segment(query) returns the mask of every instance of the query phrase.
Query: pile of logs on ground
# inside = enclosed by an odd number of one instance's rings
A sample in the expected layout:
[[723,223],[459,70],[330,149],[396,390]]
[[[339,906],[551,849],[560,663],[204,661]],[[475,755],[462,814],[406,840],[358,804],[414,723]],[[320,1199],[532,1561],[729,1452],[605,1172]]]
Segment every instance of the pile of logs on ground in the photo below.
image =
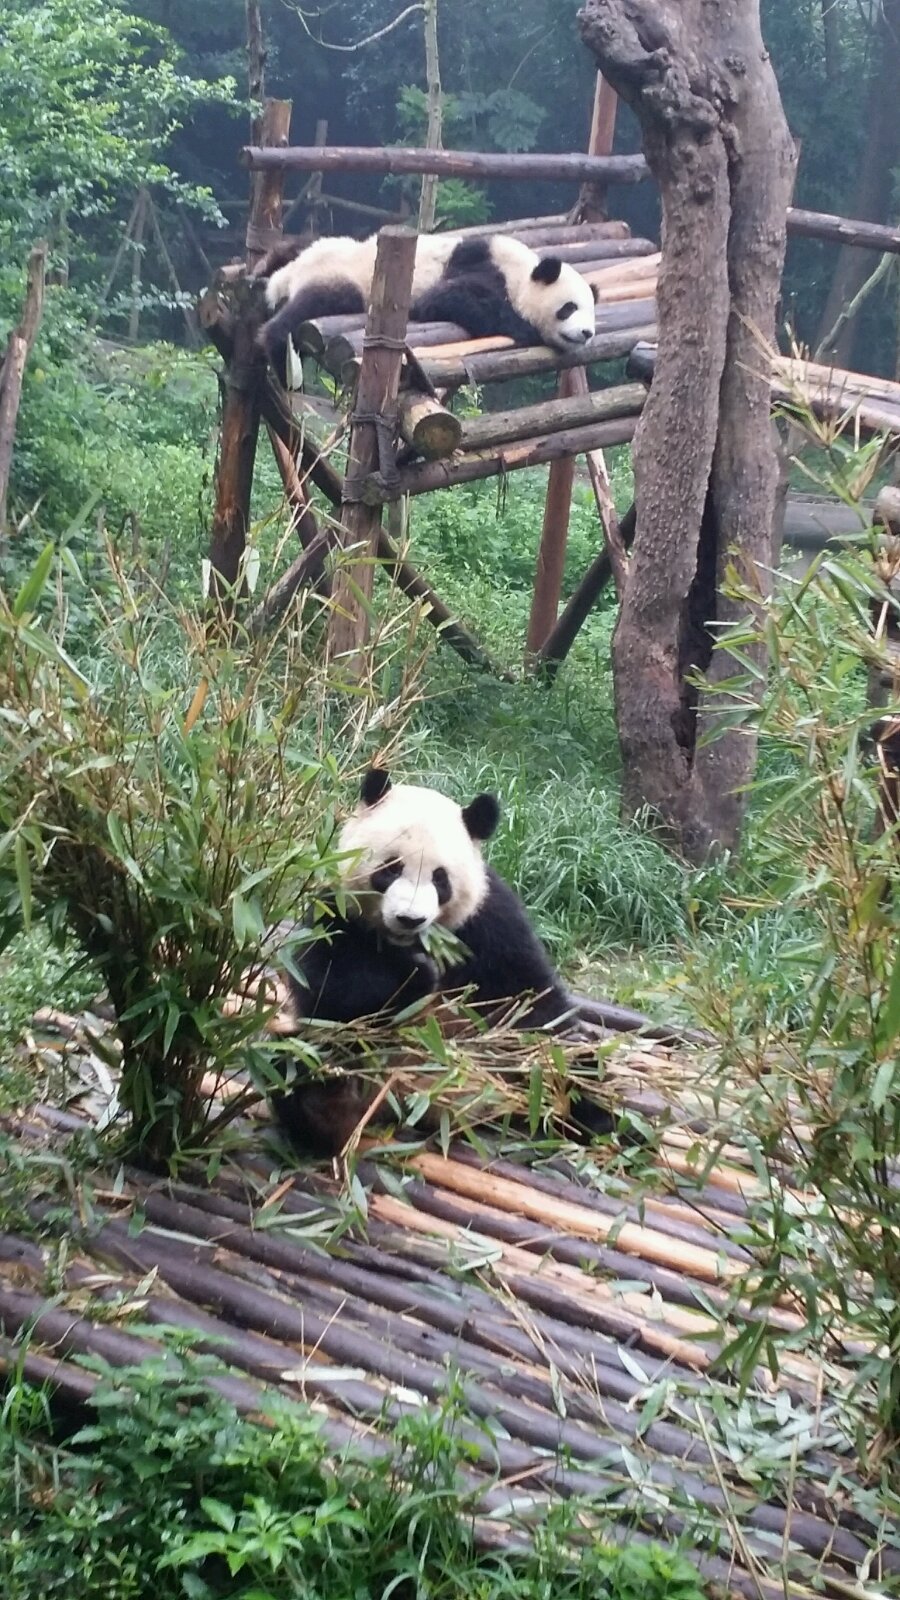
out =
[[[79,1359],[98,1355],[116,1369],[162,1353],[153,1331],[176,1330],[222,1361],[209,1386],[245,1412],[264,1418],[285,1398],[314,1407],[333,1449],[385,1454],[398,1417],[437,1406],[457,1384],[465,1407],[459,1429],[472,1451],[459,1479],[501,1542],[517,1540],[555,1497],[595,1496],[601,1536],[611,1541],[684,1538],[712,1586],[749,1597],[864,1594],[863,1581],[889,1585],[900,1571],[900,1548],[873,1490],[855,1483],[852,1440],[844,1436],[837,1403],[848,1378],[839,1351],[814,1351],[805,1340],[803,1308],[779,1303],[768,1315],[793,1341],[777,1380],[762,1365],[744,1395],[712,1366],[737,1317],[761,1316],[739,1297],[755,1266],[752,1222],[762,1191],[749,1154],[729,1144],[711,1165],[695,1134],[676,1124],[663,1135],[648,1195],[604,1184],[602,1167],[558,1163],[536,1169],[453,1144],[447,1158],[421,1147],[363,1159],[357,1172],[368,1193],[366,1223],[350,1229],[331,1173],[284,1168],[252,1126],[212,1180],[199,1170],[171,1183],[133,1170],[91,1176],[91,1205],[71,1204],[72,1243],[62,1256],[54,1243],[60,1210],[34,1236],[0,1235],[0,1365],[54,1385],[72,1402],[87,1405],[98,1379]],[[4,1124],[26,1153],[89,1127],[93,1118],[46,1104]],[[659,1045],[625,1046],[635,1072],[651,1080],[689,1062]]]
[[[799,357],[776,355],[773,361],[772,392],[773,402],[801,413],[805,411],[825,422],[851,421],[864,433],[900,436],[900,383],[850,371]],[[652,380],[657,346],[651,341],[636,342],[629,358],[628,371],[648,383]],[[760,363],[768,358],[760,350]]]

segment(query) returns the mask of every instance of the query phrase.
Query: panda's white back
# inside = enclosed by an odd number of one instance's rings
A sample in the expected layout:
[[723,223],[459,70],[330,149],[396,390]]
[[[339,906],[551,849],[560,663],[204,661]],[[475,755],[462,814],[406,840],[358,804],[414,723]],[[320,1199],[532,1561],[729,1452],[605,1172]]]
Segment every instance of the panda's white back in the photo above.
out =
[[[266,300],[270,309],[291,298],[300,290],[316,284],[328,285],[342,281],[354,283],[368,303],[374,273],[378,234],[363,240],[342,236],[321,239],[308,246],[293,260],[273,273],[266,283]],[[429,290],[439,282],[459,235],[423,235],[418,237],[413,282],[413,298]]]

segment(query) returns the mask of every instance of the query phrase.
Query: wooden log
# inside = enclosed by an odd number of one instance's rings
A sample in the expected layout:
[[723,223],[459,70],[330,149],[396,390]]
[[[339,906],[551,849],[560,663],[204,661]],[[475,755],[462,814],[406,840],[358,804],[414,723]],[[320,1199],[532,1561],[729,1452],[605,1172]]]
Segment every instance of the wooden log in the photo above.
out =
[[400,394],[398,406],[398,422],[400,435],[407,445],[427,460],[449,457],[459,447],[463,430],[461,421],[433,396],[412,391],[407,391]]
[[575,371],[583,378],[583,368],[566,371],[566,389],[556,398],[504,412],[489,413],[463,423],[461,447],[466,450],[484,450],[522,439],[531,438],[614,418],[639,414],[645,399],[645,390],[641,384],[629,384],[592,392],[587,391],[585,378],[583,390],[575,390]]
[[482,179],[507,179],[524,182],[552,182],[592,180],[610,185],[638,183],[650,176],[644,156],[593,157],[567,153],[546,155],[469,152],[392,147],[292,147],[277,149],[248,146],[241,151],[241,163],[252,171],[279,171],[364,172],[382,175],[432,174],[443,178]]
[[519,232],[540,230],[561,231],[568,231],[569,223],[567,212],[528,218],[509,219],[501,222],[472,225],[452,230],[458,235],[467,238],[476,238],[495,233],[515,235]]
[[581,264],[578,269],[598,290],[656,280],[660,268],[661,256],[658,251],[648,255],[607,263],[602,262],[595,267],[588,264]]
[[[610,84],[599,71],[596,76],[588,150],[591,156],[610,156],[613,149],[618,102],[618,96]],[[595,181],[583,183],[572,214],[578,221],[589,221],[606,217],[607,197],[606,185],[601,182]]]
[[[575,456],[566,455],[551,462],[548,479],[530,611],[525,644],[526,663],[535,655],[555,624],[562,590],[575,469]],[[546,416],[548,409],[554,421],[565,421],[568,399],[574,396],[572,369],[559,373],[556,399],[539,408]],[[488,446],[495,441],[505,445],[504,430],[523,426],[516,417],[501,413],[501,431],[499,441],[484,437],[484,423],[496,422],[493,417],[481,417],[481,443]],[[516,437],[527,437],[540,429],[529,430],[526,425],[525,434],[517,433]]]
[[[580,630],[612,575],[612,568],[608,549],[604,548],[598,553],[569,599],[555,627],[541,649],[540,660],[551,680],[568,654]],[[636,511],[633,503],[620,521],[619,532],[624,548],[628,551],[633,541],[636,525]]]
[[261,395],[266,376],[266,361],[255,337],[265,315],[261,280],[243,279],[234,288],[232,307],[234,334],[233,350],[223,385],[222,419],[216,475],[215,501],[210,540],[211,594],[227,607],[237,593],[248,529],[252,483],[259,424]]
[[773,364],[776,376],[781,376],[787,381],[793,378],[819,384],[837,393],[847,393],[857,397],[882,399],[890,403],[900,404],[900,383],[870,375],[857,373],[816,361],[776,356]]
[[[277,166],[271,166],[258,171],[253,180],[246,247],[246,261],[248,269],[252,269],[265,253],[265,247],[259,249],[260,239],[249,237],[249,230],[269,236],[281,237],[282,226],[283,192],[284,170]],[[271,147],[279,153],[289,142],[292,105],[290,101],[267,98],[263,104],[260,138],[263,147]]]
[[416,234],[403,228],[384,228],[379,235],[364,353],[362,358],[354,417],[351,423],[347,472],[342,491],[341,544],[359,547],[352,569],[339,568],[334,587],[334,605],[329,626],[329,651],[335,656],[359,650],[366,640],[367,608],[371,597],[381,518],[380,501],[367,503],[362,494],[363,485],[375,470],[385,471],[387,451],[392,462],[404,338],[411,295],[416,243]]
[[322,192],[318,198],[322,207],[344,210],[377,222],[379,226],[386,225],[404,225],[408,220],[408,213],[390,210],[344,197]]
[[365,491],[378,504],[405,494],[415,495],[495,476],[511,471],[544,464],[568,455],[578,455],[592,449],[630,442],[634,434],[637,417],[625,417],[520,442],[500,451],[473,452],[452,463],[438,461],[419,464],[400,471],[395,485],[384,485],[373,477],[368,480]]
[[541,256],[552,256],[577,266],[582,271],[581,263],[593,263],[598,265],[615,260],[641,259],[657,254],[657,245],[651,240],[639,237],[604,238],[545,246],[533,246]]
[[46,241],[41,241],[30,251],[26,273],[26,286],[21,315],[16,326],[10,333],[0,373],[0,552],[3,546],[7,527],[7,499],[25,367],[39,329],[42,315],[48,248]]
[[421,363],[428,378],[439,389],[455,388],[468,383],[479,385],[495,382],[511,381],[569,367],[598,365],[628,356],[637,341],[655,337],[655,320],[645,314],[632,325],[599,332],[593,340],[576,351],[560,353],[541,346],[531,349],[514,348],[506,351],[466,357],[464,349],[456,356],[435,358],[423,349]]
[[870,249],[885,253],[900,254],[900,229],[866,221],[847,219],[837,215],[815,212],[793,207],[788,209],[787,226],[789,234],[816,238],[824,241]]
[[[612,359],[604,350],[602,341],[606,335],[629,329],[633,337],[617,350],[618,355],[627,354],[636,340],[646,337],[648,329],[655,331],[655,299],[640,299],[597,309],[595,322],[596,332],[594,341],[570,351],[555,351],[547,347],[517,348],[508,339],[473,340],[460,328],[458,343],[435,347],[419,344],[414,336],[415,324],[409,329],[411,346],[435,388],[452,388],[468,382],[498,381],[526,376],[545,371],[560,371],[573,366],[588,366],[599,360]],[[358,372],[361,335],[353,331],[342,336],[353,353],[346,360],[335,357],[336,365],[327,369],[347,387],[353,382]],[[342,358],[347,346],[342,346],[340,354]],[[494,370],[494,361],[501,362]]]

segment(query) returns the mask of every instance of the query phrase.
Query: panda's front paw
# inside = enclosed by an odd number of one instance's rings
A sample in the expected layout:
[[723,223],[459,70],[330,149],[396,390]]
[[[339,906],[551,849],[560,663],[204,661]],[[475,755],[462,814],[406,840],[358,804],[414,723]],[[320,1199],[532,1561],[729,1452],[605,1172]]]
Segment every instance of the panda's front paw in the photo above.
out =
[[440,976],[438,966],[434,960],[423,948],[414,952],[412,956],[412,963],[414,970],[413,984],[418,994],[423,995],[436,992],[438,988]]

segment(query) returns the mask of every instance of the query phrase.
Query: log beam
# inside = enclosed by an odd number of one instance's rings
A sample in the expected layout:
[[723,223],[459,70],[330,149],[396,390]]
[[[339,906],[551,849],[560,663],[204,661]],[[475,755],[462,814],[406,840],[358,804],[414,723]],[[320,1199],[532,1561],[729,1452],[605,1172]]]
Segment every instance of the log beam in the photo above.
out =
[[885,253],[900,254],[900,229],[868,221],[849,219],[837,215],[815,212],[793,207],[787,211],[787,228],[789,234],[817,239],[838,244],[870,249]]
[[478,179],[506,179],[525,182],[594,181],[608,185],[638,183],[650,176],[644,156],[593,157],[577,154],[518,154],[428,150],[393,147],[292,147],[276,149],[247,146],[241,151],[241,163],[252,171],[283,171],[359,172],[386,175],[432,174],[444,178]]
[[590,450],[631,442],[639,419],[635,416],[627,416],[542,437],[525,440],[503,449],[470,453],[453,461],[422,462],[400,471],[392,484],[386,484],[374,473],[365,486],[364,492],[369,503],[380,504],[405,494],[416,495],[539,465],[570,455],[580,455]]
[[[466,450],[483,450],[493,447],[501,448],[510,443],[623,417],[639,415],[646,398],[646,390],[640,382],[589,392],[583,369],[579,368],[564,373],[567,380],[565,388],[561,387],[557,398],[505,412],[487,413],[462,425],[461,447]],[[577,384],[576,373],[583,383]]]

